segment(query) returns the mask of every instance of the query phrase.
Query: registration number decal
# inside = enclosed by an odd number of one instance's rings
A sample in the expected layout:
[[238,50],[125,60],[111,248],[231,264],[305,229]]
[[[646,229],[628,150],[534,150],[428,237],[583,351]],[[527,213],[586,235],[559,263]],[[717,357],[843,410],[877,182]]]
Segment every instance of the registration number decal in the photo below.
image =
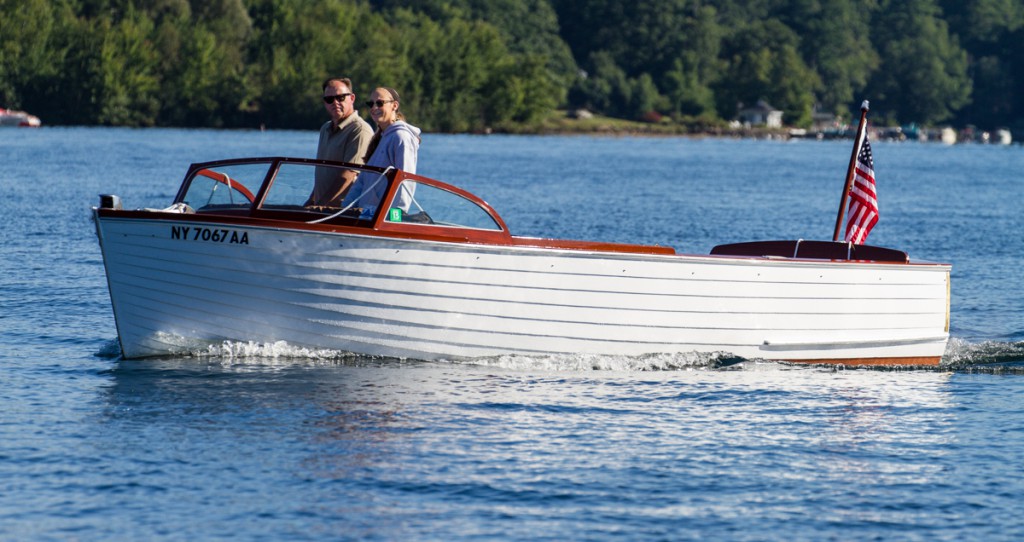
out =
[[236,230],[199,227],[171,226],[171,239],[176,239],[194,241],[204,241],[218,243],[241,244],[249,245],[248,232],[240,232]]

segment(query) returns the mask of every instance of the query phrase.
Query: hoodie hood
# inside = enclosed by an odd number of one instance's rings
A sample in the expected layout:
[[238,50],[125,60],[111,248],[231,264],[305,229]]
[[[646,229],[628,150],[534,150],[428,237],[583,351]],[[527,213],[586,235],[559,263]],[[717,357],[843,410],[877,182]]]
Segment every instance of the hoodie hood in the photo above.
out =
[[391,135],[396,135],[401,131],[407,132],[409,135],[413,136],[418,143],[420,139],[421,130],[405,121],[398,120],[382,132],[382,138],[385,138]]
[[397,121],[385,129],[381,134],[380,140],[367,161],[367,165],[383,167],[393,166],[411,173],[416,173],[418,149],[420,145],[420,129],[403,121]]

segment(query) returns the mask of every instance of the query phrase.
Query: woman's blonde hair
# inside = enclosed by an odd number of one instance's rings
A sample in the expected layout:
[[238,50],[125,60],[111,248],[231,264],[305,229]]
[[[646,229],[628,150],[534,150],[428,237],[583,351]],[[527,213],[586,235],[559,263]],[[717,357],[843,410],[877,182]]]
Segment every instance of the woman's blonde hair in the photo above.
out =
[[[394,88],[388,87],[378,87],[386,91],[390,94],[392,98],[395,102],[400,104],[400,100],[398,92]],[[395,114],[397,120],[406,120],[404,114],[400,110],[396,110]]]
[[[368,146],[367,151],[363,159],[364,163],[368,162],[370,158],[379,144],[382,137],[382,130],[378,125]],[[378,87],[373,90],[383,90],[387,92],[395,103],[400,104],[400,100],[399,93],[394,88],[388,87]],[[406,121],[404,114],[400,110],[396,109],[395,114],[396,120]]]

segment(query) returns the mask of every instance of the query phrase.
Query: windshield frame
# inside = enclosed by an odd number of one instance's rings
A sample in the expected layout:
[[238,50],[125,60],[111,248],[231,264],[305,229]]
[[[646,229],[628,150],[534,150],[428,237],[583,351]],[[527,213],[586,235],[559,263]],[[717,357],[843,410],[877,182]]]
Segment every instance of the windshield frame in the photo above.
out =
[[[267,218],[314,224],[356,225],[362,227],[371,227],[376,230],[449,236],[493,237],[495,241],[508,238],[510,233],[503,219],[488,203],[470,192],[444,182],[394,169],[325,160],[285,157],[253,157],[218,160],[190,164],[173,203],[184,203],[192,182],[205,170],[217,172],[219,168],[258,164],[263,164],[266,170],[250,205],[227,210],[197,211],[202,214],[227,214],[257,218]],[[381,202],[371,215],[357,216],[341,213],[342,209],[322,209],[310,207],[301,209],[283,210],[265,207],[265,203],[282,166],[287,164],[296,164],[308,166],[327,166],[353,170],[374,175],[383,175],[387,183]],[[394,202],[403,181],[426,184],[461,197],[474,204],[485,212],[498,227],[494,230],[485,230],[440,224],[436,225],[391,222],[387,221],[387,211]]]
[[[248,214],[252,216],[261,211],[266,210],[264,206],[266,198],[271,189],[279,171],[283,164],[297,164],[311,166],[326,166],[378,174],[386,172],[385,168],[325,160],[285,157],[253,157],[251,158],[239,158],[193,163],[189,167],[174,199],[174,203],[183,203],[193,182],[197,177],[210,175],[200,175],[205,170],[216,172],[220,168],[246,165],[265,164],[266,170],[248,208]],[[389,184],[392,179],[388,178]]]

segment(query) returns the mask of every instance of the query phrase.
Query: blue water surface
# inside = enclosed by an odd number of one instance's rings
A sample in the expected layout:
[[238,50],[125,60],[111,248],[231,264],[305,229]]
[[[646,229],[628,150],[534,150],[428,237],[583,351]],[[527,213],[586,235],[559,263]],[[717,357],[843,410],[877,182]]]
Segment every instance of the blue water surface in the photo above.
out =
[[[590,356],[505,357],[468,364],[370,358],[277,345],[230,344],[186,357],[122,361],[90,211],[100,193],[119,193],[128,207],[166,207],[190,162],[242,156],[312,156],[316,132],[48,128],[0,131],[0,217],[0,540],[1019,540],[1024,534],[1018,503],[1024,501],[1024,293],[1021,277],[1024,148],[874,142],[882,218],[869,241],[908,251],[914,259],[952,262],[952,339],[941,370],[877,371],[748,362],[730,364],[699,354],[634,358]],[[671,245],[681,252],[706,253],[714,244],[772,238],[830,239],[849,152],[849,142],[653,138],[458,136],[425,134],[419,172],[460,185],[492,203],[516,234]]]

